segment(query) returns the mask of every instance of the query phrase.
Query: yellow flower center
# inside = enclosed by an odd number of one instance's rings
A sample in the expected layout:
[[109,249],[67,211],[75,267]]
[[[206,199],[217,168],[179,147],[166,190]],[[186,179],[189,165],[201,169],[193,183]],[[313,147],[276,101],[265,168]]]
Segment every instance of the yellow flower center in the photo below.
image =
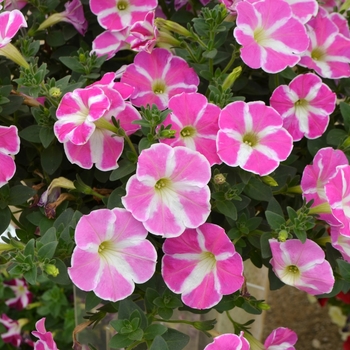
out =
[[160,95],[158,94],[163,94],[166,90],[166,86],[164,82],[160,80],[155,80],[152,86],[152,89],[154,93]]
[[119,11],[123,11],[127,9],[129,4],[128,1],[122,0],[120,1],[118,1],[117,4],[117,8]]
[[293,265],[289,265],[288,268],[288,272],[295,274],[299,274],[299,270],[297,266]]
[[264,28],[260,27],[259,27],[255,29],[253,35],[255,40],[257,44],[262,45],[263,45],[264,41],[268,40],[269,39]]
[[316,49],[312,50],[311,55],[312,59],[316,61],[322,61],[325,55],[325,52],[320,48],[314,48]]
[[183,128],[180,132],[181,137],[185,138],[188,137],[193,137],[196,133],[196,129],[191,126],[187,126]]
[[259,139],[257,135],[253,133],[248,133],[243,136],[243,142],[248,145],[248,146],[253,147],[257,145],[259,141]]
[[171,181],[169,179],[165,178],[162,178],[158,180],[155,185],[155,189],[159,191],[163,190],[164,189],[169,188],[171,184]]

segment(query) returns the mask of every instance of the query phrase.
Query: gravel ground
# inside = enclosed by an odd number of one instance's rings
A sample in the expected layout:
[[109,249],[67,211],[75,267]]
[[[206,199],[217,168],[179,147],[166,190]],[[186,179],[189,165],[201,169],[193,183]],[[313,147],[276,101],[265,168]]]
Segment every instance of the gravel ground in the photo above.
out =
[[328,350],[343,350],[342,341],[339,333],[338,326],[332,323],[328,314],[328,306],[321,308],[318,303],[311,303],[307,297],[306,293],[300,291],[291,287],[286,286],[278,290],[269,292],[268,301],[271,309],[266,312],[263,339],[265,339],[273,329],[282,326],[287,327],[295,331],[298,335],[298,341],[296,345],[296,350],[311,350],[315,349]]

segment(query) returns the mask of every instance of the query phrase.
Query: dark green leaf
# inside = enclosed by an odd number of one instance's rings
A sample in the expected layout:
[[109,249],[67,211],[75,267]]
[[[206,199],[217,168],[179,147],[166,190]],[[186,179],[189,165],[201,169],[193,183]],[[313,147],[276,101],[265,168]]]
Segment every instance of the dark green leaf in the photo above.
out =
[[118,349],[124,348],[132,344],[134,341],[128,338],[128,334],[115,334],[111,339],[109,345],[111,348]]
[[91,291],[92,292],[88,292],[86,297],[85,304],[85,310],[87,311],[92,309],[98,305],[101,301],[102,300],[98,297],[97,297],[95,293]]
[[152,343],[151,347],[148,349],[153,350],[169,350],[169,348],[165,340],[159,335],[157,335]]
[[265,215],[268,222],[270,226],[273,230],[280,230],[282,225],[286,224],[285,223],[285,218],[273,212],[269,211],[265,211]]
[[18,185],[10,188],[10,193],[9,204],[14,206],[19,205],[26,203],[29,198],[33,197],[36,193],[36,191],[31,188],[27,186]]
[[338,147],[344,140],[348,135],[347,134],[343,129],[333,129],[329,131],[327,135],[327,143],[332,146]]
[[52,175],[60,166],[63,158],[62,149],[55,145],[51,145],[51,146],[43,150],[41,154],[41,164],[45,172],[46,172],[50,175]]
[[40,140],[45,149],[46,148],[47,148],[55,138],[55,137],[54,133],[52,129],[48,127],[42,127],[39,134]]
[[39,137],[41,127],[38,125],[32,125],[24,129],[19,132],[19,136],[25,140],[31,142],[36,143],[40,143],[40,135]]
[[230,201],[217,201],[216,204],[217,208],[221,213],[230,218],[233,220],[237,220],[237,211],[235,205]]
[[346,282],[350,282],[350,265],[349,263],[344,261],[345,260],[337,259],[337,263],[339,267],[340,273],[342,277]]
[[272,192],[271,187],[263,183],[259,178],[254,176],[250,180],[244,189],[244,193],[250,197],[254,199],[264,201],[268,201],[270,200],[272,196]]
[[350,106],[349,104],[344,102],[340,102],[339,106],[340,106],[341,115],[342,115],[344,123],[345,128],[348,132],[350,129]]
[[190,339],[190,337],[189,336],[174,329],[169,328],[162,336],[163,338],[166,342],[169,350],[182,350],[188,343]]
[[56,241],[52,242],[50,242],[41,247],[38,252],[38,256],[42,259],[51,259],[54,255],[58,242]]
[[11,221],[11,212],[9,208],[7,207],[3,208],[5,209],[0,209],[0,230],[1,234],[3,232],[8,228]]
[[150,340],[154,339],[157,335],[161,335],[165,333],[166,332],[168,328],[165,326],[161,324],[152,324],[146,328],[144,335],[144,339],[149,340]]
[[115,169],[110,175],[110,181],[115,181],[120,179],[127,175],[128,175],[132,173],[136,170],[136,164],[133,163],[126,160],[122,160],[119,164],[119,168]]

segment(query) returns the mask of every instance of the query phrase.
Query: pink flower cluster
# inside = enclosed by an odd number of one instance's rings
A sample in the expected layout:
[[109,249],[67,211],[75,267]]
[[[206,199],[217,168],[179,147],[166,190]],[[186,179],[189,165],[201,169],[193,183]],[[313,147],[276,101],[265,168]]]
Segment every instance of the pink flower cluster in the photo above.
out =
[[91,10],[97,17],[99,24],[107,30],[94,39],[92,51],[100,56],[107,55],[109,59],[114,56],[119,50],[128,49],[139,51],[151,52],[156,42],[158,31],[154,24],[155,10],[158,4],[156,0],[149,0],[145,1],[139,0],[123,0],[119,1],[111,0],[90,0],[90,6]]
[[234,36],[237,42],[242,45],[241,52],[241,57],[245,64],[252,68],[260,68],[269,73],[277,73],[288,67],[292,67],[297,64],[316,71],[321,77],[336,79],[350,76],[350,53],[348,49],[350,42],[349,29],[345,18],[338,14],[330,14],[318,5],[315,0],[300,1],[284,0],[248,0],[232,4],[227,6],[234,6],[234,11],[237,11],[237,26],[234,31]]

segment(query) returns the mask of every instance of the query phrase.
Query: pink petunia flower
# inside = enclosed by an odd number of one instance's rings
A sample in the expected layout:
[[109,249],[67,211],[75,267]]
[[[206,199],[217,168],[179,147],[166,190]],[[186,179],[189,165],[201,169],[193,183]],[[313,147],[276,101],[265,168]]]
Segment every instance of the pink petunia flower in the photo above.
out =
[[215,164],[220,164],[221,161],[216,152],[216,138],[219,128],[218,123],[218,119],[220,112],[220,108],[213,104],[209,103],[204,95],[197,93],[182,93],[171,98],[169,102],[169,108],[173,112],[168,115],[164,122],[164,125],[172,124],[172,130],[176,130],[176,134],[174,139],[164,139],[160,141],[173,146],[184,146],[197,151],[204,155],[208,160],[211,166]]
[[140,115],[137,111],[129,102],[125,102],[124,99],[128,98],[133,90],[133,88],[123,83],[114,83],[115,73],[107,73],[101,80],[84,89],[77,89],[63,96],[56,113],[58,120],[54,126],[54,131],[56,136],[60,142],[64,143],[65,150],[67,157],[71,163],[77,164],[83,168],[89,169],[95,164],[98,169],[105,171],[118,168],[118,160],[123,150],[124,145],[124,141],[123,137],[112,137],[115,129],[111,119],[113,115],[119,121],[121,126],[128,136],[140,128],[138,125],[132,124],[134,120],[141,119]]
[[264,343],[265,349],[268,350],[295,350],[294,346],[298,339],[297,334],[293,331],[287,328],[281,327],[278,328],[273,330],[270,334],[266,339]]
[[221,112],[219,119],[219,129],[217,140],[217,149],[220,159],[229,166],[239,166],[245,170],[252,172],[261,176],[269,174],[277,168],[280,162],[288,157],[292,149],[292,138],[288,132],[282,127],[282,118],[273,108],[266,106],[263,102],[259,101],[246,103],[242,101],[236,101],[226,106]]
[[344,260],[350,263],[350,234],[349,227],[348,227],[344,225],[342,226],[331,226],[330,231],[331,238],[331,242],[332,246],[340,252]]
[[223,334],[214,338],[214,341],[206,346],[203,350],[249,350],[250,348],[249,342],[244,338],[243,333],[242,331],[239,335],[229,333]]
[[236,8],[238,3],[244,0],[219,0],[220,3],[224,4],[226,8],[230,14],[235,15],[237,14]]
[[165,49],[157,48],[152,51],[152,53],[140,52],[135,56],[134,63],[128,66],[121,78],[121,81],[134,87],[135,89],[130,99],[133,104],[138,107],[156,104],[158,108],[162,110],[167,108],[169,100],[172,96],[185,92],[196,92],[199,83],[199,79],[193,68],[189,67],[186,61],[181,58],[174,55]]
[[26,0],[15,0],[17,1],[9,0],[5,0],[4,7],[5,10],[7,11],[11,11],[16,9],[20,10],[27,5],[28,1]]
[[[336,172],[337,166],[348,164],[347,156],[340,150],[334,150],[333,148],[327,147],[319,150],[314,157],[313,164],[305,167],[301,180],[301,188],[303,192],[303,197],[308,201],[314,200],[312,207],[314,207],[328,202],[325,192],[325,186],[328,182],[330,178],[334,176]],[[324,220],[330,224],[335,225],[340,225],[339,221],[331,214],[327,213],[320,213],[320,219]]]
[[34,350],[58,350],[57,346],[53,338],[53,336],[51,332],[47,332],[45,326],[45,322],[46,318],[44,317],[37,321],[35,327],[36,327],[36,331],[32,331],[32,333],[36,338],[40,339],[36,341],[34,345]]
[[1,324],[6,328],[6,332],[1,334],[1,337],[4,343],[8,343],[12,345],[18,349],[22,341],[21,330],[21,324],[17,321],[10,318],[6,315],[2,314],[0,318],[0,324]]
[[119,31],[108,31],[110,30],[105,31],[100,34],[93,40],[92,45],[92,52],[96,53],[97,56],[102,56],[107,55],[107,59],[111,59],[118,52],[123,50],[130,49],[130,45],[127,40],[130,34],[130,28],[126,28]]
[[288,67],[292,67],[298,63],[300,59],[299,54],[307,49],[309,42],[304,25],[294,17],[291,9],[288,3],[282,0],[263,0],[252,4],[247,1],[243,1],[237,4],[237,26],[234,30],[234,36],[238,43],[242,45],[241,52],[241,59],[250,67],[256,69],[261,67],[265,71],[269,73],[276,73],[281,71]]
[[308,22],[311,18],[312,17],[317,15],[318,9],[319,6],[317,1],[315,0],[285,0],[290,6],[293,14],[300,22],[304,24]]
[[39,26],[38,30],[43,30],[58,23],[63,21],[72,24],[75,28],[81,35],[85,35],[86,31],[88,27],[88,23],[85,17],[84,12],[83,6],[80,0],[72,0],[65,3],[65,11],[58,13],[56,13],[50,16]]
[[25,280],[23,279],[16,278],[9,281],[4,282],[4,285],[11,289],[14,293],[14,297],[11,298],[6,300],[5,303],[7,305],[11,308],[16,308],[14,309],[20,310],[24,309],[32,300],[33,296],[31,292],[29,291],[28,286]]
[[92,13],[96,14],[99,23],[104,29],[111,30],[121,30],[131,26],[138,21],[143,21],[148,12],[154,10],[158,4],[157,0],[90,0],[90,6]]
[[0,14],[0,48],[1,48],[7,45],[17,33],[21,27],[27,27],[27,24],[23,14],[18,10],[16,9],[12,11],[5,11]]
[[318,15],[310,20],[306,25],[310,41],[309,47],[301,54],[301,58],[299,65],[315,70],[321,77],[335,79],[342,78],[350,76],[350,52],[349,48],[350,44],[350,39],[339,33],[339,29],[329,16],[325,15],[324,11],[319,11]]
[[279,279],[286,284],[293,286],[312,295],[316,295],[325,293],[329,293],[332,289],[335,281],[332,269],[329,263],[325,258],[323,250],[314,242],[308,239],[303,243],[297,239],[290,239],[285,242],[279,242],[275,239],[270,239],[269,242],[272,254],[271,264],[274,272]]
[[16,126],[13,125],[9,127],[0,126],[0,187],[6,184],[14,175],[16,170],[16,166],[12,156],[18,153],[20,148],[20,140],[18,135],[18,131]]
[[338,165],[335,170],[335,174],[328,180],[324,187],[326,197],[331,208],[333,216],[344,226],[344,230],[350,233],[350,188],[349,184],[350,174],[350,165],[346,164],[347,165]]
[[241,256],[235,251],[235,247],[226,234],[223,228],[214,224],[206,223],[195,229],[186,229],[179,237],[166,239],[163,245],[164,256],[162,262],[162,276],[169,289],[178,294],[182,294],[181,298],[185,305],[198,309],[207,309],[219,303],[223,295],[228,295],[233,293],[240,289],[244,281],[243,272],[243,262]]
[[165,144],[154,144],[148,149],[142,151],[139,157],[136,172],[128,181],[126,187],[126,196],[122,197],[122,202],[125,208],[130,211],[137,220],[141,221],[149,232],[166,237],[175,237],[181,235],[186,228],[196,228],[205,222],[210,212],[210,191],[207,184],[211,176],[210,165],[206,158],[198,152],[179,146],[173,148]]
[[133,218],[131,214],[124,209],[116,208],[112,210],[102,209],[93,211],[88,215],[84,215],[77,224],[75,232],[75,239],[76,245],[72,257],[72,265],[68,270],[69,275],[75,285],[85,291],[93,291],[99,297],[105,300],[116,301],[124,299],[133,293],[135,283],[144,283],[152,277],[155,271],[157,255],[154,247],[146,238],[147,232],[141,223]]
[[289,85],[281,85],[276,88],[272,94],[270,101],[271,106],[283,117],[283,126],[291,135],[294,141],[298,141],[304,136],[310,139],[314,139],[320,137],[325,131],[329,122],[329,115],[334,111],[336,103],[336,94],[314,74],[308,73],[309,74],[299,75],[291,81]]

